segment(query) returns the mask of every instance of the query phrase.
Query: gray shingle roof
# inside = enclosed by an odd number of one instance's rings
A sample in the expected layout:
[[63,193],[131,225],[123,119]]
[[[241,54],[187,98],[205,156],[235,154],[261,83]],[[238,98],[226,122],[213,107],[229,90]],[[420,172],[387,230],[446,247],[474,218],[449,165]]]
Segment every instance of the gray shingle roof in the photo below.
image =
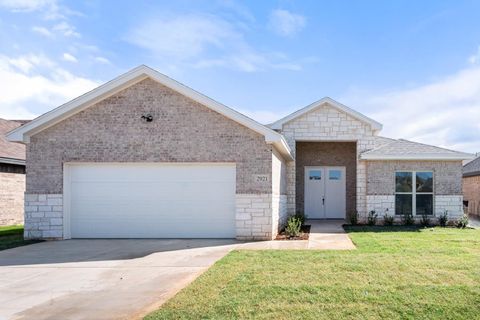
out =
[[0,160],[1,163],[3,160],[8,161],[8,159],[25,160],[25,145],[19,143],[11,142],[6,139],[6,133],[20,126],[26,122],[22,121],[5,120],[0,118],[0,158],[5,158]]
[[469,162],[463,166],[463,176],[476,176],[480,175],[480,157],[477,157],[477,158]]
[[361,159],[370,160],[450,160],[455,160],[470,159],[473,155],[465,153],[425,144],[401,139],[397,140],[393,140],[369,151],[367,151],[361,154]]

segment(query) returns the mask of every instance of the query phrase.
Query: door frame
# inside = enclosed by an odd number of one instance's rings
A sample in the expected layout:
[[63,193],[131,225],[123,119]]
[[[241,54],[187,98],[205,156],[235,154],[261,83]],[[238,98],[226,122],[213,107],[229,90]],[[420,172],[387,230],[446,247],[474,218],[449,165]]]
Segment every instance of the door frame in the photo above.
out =
[[[347,196],[346,191],[346,166],[304,166],[304,190],[303,194],[304,198],[304,213],[305,213],[307,189],[307,185],[306,183],[308,170],[315,169],[322,170],[324,177],[323,181],[324,185],[324,197],[327,190],[327,182],[328,169],[338,169],[342,170],[344,182],[345,182],[345,191],[344,195],[345,209],[346,207]],[[337,220],[342,218],[326,218],[326,212],[324,209],[323,214],[323,218],[309,218],[316,220]],[[346,219],[346,208],[345,210],[343,219]]]

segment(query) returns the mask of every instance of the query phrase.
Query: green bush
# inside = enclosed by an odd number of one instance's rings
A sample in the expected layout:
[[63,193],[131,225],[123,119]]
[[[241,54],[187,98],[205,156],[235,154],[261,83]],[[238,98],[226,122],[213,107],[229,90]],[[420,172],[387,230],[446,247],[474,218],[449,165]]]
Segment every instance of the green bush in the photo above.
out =
[[300,220],[301,221],[301,225],[302,227],[305,223],[306,217],[304,213],[298,212],[297,212],[294,217]]
[[463,229],[467,227],[468,223],[468,215],[466,214],[464,214],[457,222],[456,226]]
[[300,219],[295,216],[293,216],[288,219],[287,224],[285,228],[286,235],[290,237],[296,237],[300,235],[302,223]]
[[357,211],[350,213],[349,218],[351,226],[352,225],[357,225],[358,223],[358,211]]
[[392,226],[394,223],[394,216],[392,216],[386,213],[384,216],[384,225],[387,226]]
[[403,224],[409,226],[407,225],[412,225],[416,222],[415,221],[413,217],[412,213],[404,213],[402,219]]
[[430,219],[428,215],[426,214],[422,214],[421,218],[420,223],[422,226],[427,227],[430,225]]
[[439,217],[439,223],[441,227],[446,227],[448,222],[448,210],[445,210],[444,213],[442,213]]
[[378,215],[375,210],[373,210],[369,212],[367,219],[367,223],[369,226],[373,226],[377,224],[376,223]]

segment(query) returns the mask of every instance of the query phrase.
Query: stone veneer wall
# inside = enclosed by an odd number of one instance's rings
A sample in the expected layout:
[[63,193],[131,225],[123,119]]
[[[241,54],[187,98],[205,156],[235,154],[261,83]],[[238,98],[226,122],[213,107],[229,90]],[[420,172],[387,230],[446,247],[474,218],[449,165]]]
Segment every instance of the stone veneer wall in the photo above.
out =
[[[449,219],[455,220],[459,218],[463,215],[463,197],[460,195],[434,195],[434,216],[438,217],[438,216],[448,210]],[[395,195],[367,195],[367,211],[375,210],[381,220],[386,213],[391,216],[395,215],[396,220],[401,221],[401,216],[395,214]],[[417,220],[422,218],[419,216],[415,216]]]
[[[334,141],[356,141],[357,145],[357,159],[359,154],[375,147],[375,132],[369,125],[352,117],[341,111],[327,104],[326,104],[284,124],[281,132],[285,137],[294,155],[296,152],[296,141],[302,141],[306,142],[311,141],[323,142]],[[360,214],[366,215],[366,165],[365,161],[357,160],[356,175],[356,207]],[[295,202],[296,176],[295,162],[292,162],[287,165],[287,186],[288,208],[289,214],[294,214],[296,209]]]
[[0,172],[0,225],[9,225],[24,224],[24,204],[25,182],[25,174],[21,173]]
[[24,237],[27,239],[35,239],[39,238],[48,239],[63,239],[63,194],[25,194],[25,214]]
[[468,213],[472,215],[480,216],[480,175],[477,176],[463,177],[463,188],[464,200],[468,201]]

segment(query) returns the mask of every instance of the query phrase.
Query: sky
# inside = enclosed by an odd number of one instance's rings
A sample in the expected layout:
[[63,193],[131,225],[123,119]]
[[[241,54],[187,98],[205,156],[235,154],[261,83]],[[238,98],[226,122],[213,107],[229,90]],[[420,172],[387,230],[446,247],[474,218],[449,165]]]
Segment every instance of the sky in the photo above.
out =
[[330,97],[382,123],[382,136],[402,138],[468,152],[480,152],[480,1],[405,0],[297,1],[236,1],[232,0],[120,1],[0,0],[0,117],[11,119],[32,119],[92,89],[141,64],[145,64],[262,123],[269,123],[326,96]]

